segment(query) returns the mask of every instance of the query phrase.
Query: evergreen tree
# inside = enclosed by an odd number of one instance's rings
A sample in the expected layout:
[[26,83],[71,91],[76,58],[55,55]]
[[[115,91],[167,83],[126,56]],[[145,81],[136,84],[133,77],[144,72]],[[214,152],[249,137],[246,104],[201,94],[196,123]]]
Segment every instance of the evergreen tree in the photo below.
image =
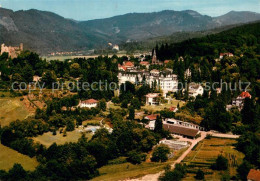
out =
[[242,122],[245,124],[251,124],[249,123],[253,122],[255,114],[255,107],[252,99],[248,98],[247,97],[244,101],[244,106],[242,110],[241,109],[242,118]]
[[27,173],[21,165],[16,163],[17,164],[14,164],[12,168],[9,171],[8,176],[8,180],[28,180],[26,179],[28,175]]
[[199,180],[203,180],[204,178],[204,172],[200,169],[199,168],[196,174],[195,179]]
[[130,120],[134,120],[135,116],[135,110],[133,106],[130,106],[129,111],[129,118]]
[[157,133],[162,133],[163,130],[162,119],[160,116],[157,116],[155,123],[155,127],[154,131]]

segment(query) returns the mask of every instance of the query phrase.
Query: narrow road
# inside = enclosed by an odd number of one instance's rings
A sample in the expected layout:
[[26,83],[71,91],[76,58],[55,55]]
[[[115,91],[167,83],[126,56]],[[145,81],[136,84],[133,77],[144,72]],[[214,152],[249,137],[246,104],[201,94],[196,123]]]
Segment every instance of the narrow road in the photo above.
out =
[[[195,140],[188,139],[186,138],[180,137],[179,141],[187,141],[191,142],[191,146],[175,161],[171,164],[171,168],[173,169],[177,163],[179,163],[184,160],[187,155],[191,152],[193,147],[199,142],[203,140],[207,135],[208,134],[209,134],[215,137],[224,138],[229,138],[234,139],[239,138],[239,135],[235,135],[227,134],[217,133],[213,131],[205,132],[206,131],[201,131],[201,137]],[[160,171],[160,172],[153,174],[149,174],[139,178],[135,179],[131,179],[128,181],[158,181],[159,176],[165,171]]]
[[[201,137],[197,138],[199,139],[193,140],[185,138],[180,137],[179,141],[187,141],[191,142],[191,144],[189,148],[175,161],[171,164],[171,166],[172,170],[175,166],[175,164],[179,163],[190,153],[192,149],[196,144],[204,139],[205,139],[205,138],[207,134],[207,132],[202,131],[201,133]],[[158,181],[159,176],[165,171],[161,171],[155,174],[149,174],[144,176],[140,178],[135,179],[131,179],[131,181]]]
[[239,138],[240,135],[225,134],[221,133],[216,133],[211,131],[207,133],[210,134],[215,137],[222,138],[228,138],[235,139]]

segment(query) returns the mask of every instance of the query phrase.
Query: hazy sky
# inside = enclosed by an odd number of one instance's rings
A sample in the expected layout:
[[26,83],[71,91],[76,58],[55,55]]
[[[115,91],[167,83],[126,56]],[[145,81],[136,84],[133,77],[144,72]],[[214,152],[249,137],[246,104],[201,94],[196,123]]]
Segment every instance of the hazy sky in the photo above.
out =
[[0,7],[11,9],[16,11],[19,10],[24,10],[33,9],[44,10],[54,12],[58,14],[67,18],[71,18],[77,20],[87,20],[94,19],[103,18],[134,12],[151,12],[165,10],[185,10],[189,9],[197,11],[202,14],[213,16],[217,16],[222,15],[232,10],[239,11],[252,11],[260,13],[260,0],[0,0]]

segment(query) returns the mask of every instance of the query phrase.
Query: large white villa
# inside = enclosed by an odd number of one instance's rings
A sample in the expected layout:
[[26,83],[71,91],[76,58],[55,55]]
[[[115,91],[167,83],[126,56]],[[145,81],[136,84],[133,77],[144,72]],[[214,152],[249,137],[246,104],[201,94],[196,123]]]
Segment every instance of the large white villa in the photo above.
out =
[[162,91],[164,97],[169,92],[176,92],[178,88],[178,82],[177,75],[173,74],[172,71],[168,70],[161,71],[161,72],[157,70],[146,71],[138,70],[130,70],[126,71],[119,71],[118,75],[119,85],[120,85],[128,81],[134,84],[144,83],[144,82],[152,87],[152,86],[156,85],[156,87]]

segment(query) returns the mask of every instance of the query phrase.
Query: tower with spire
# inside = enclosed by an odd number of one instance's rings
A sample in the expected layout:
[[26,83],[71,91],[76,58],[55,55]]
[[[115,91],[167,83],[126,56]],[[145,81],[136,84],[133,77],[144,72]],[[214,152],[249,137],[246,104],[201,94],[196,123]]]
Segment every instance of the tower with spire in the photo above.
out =
[[152,64],[157,64],[158,62],[156,54],[156,50],[154,49],[152,60]]

